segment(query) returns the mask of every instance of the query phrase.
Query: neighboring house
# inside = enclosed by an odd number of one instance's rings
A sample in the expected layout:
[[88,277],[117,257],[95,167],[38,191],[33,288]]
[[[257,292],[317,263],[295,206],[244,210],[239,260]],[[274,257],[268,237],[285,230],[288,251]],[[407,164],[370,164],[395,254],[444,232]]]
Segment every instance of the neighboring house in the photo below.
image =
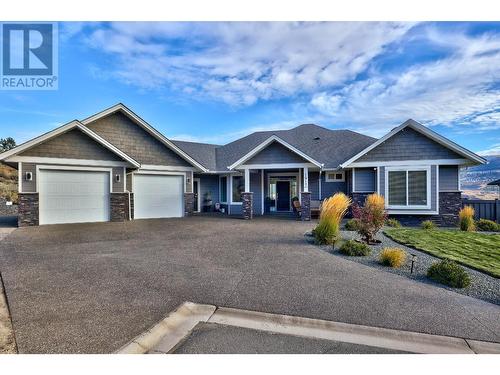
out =
[[485,163],[485,159],[439,135],[413,120],[408,120],[379,140],[348,130],[331,130],[312,124],[301,125],[289,130],[256,132],[226,145],[215,145],[169,140],[125,106],[119,104],[81,121],[75,120],[0,155],[1,160],[19,170],[19,226],[79,222],[120,221],[140,218],[179,217],[203,210],[204,205],[212,209],[217,202],[226,214],[251,218],[256,215],[291,213],[293,197],[301,201],[304,221],[309,219],[311,202],[318,201],[338,192],[349,194],[354,202],[362,204],[366,195],[375,192],[385,195],[388,213],[403,218],[431,218],[445,224],[455,222],[461,203],[459,167]]

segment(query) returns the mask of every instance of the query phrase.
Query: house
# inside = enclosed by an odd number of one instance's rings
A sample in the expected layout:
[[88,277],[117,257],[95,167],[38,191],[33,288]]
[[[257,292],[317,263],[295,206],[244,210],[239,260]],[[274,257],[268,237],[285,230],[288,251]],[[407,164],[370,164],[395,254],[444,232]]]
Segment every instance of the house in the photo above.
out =
[[19,169],[19,226],[81,222],[120,221],[145,218],[180,217],[217,205],[225,214],[236,215],[249,219],[256,215],[291,213],[293,199],[299,199],[303,210],[302,220],[309,220],[311,204],[340,191],[349,194],[354,202],[362,204],[367,194],[377,192],[385,196],[388,213],[401,218],[431,218],[447,225],[456,220],[461,201],[459,174],[460,167],[485,163],[485,159],[443,137],[413,120],[408,120],[378,140],[349,130],[331,130],[312,124],[304,124],[289,130],[257,132],[225,145],[206,144],[169,140],[123,104],[118,104],[83,120],[75,120],[0,155],[0,160]]

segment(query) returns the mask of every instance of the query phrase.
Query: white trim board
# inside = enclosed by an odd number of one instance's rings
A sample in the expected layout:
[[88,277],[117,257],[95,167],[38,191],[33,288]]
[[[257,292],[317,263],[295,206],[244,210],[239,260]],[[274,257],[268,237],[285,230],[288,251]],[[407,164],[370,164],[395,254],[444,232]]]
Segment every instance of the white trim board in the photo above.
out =
[[274,163],[272,164],[250,164],[246,165],[244,164],[238,167],[238,169],[264,169],[268,170],[273,169],[291,169],[300,168],[298,169],[305,168],[313,168],[317,167],[314,164],[310,163]]
[[[409,127],[433,140],[441,145],[450,149],[470,160],[480,164],[485,164],[487,161],[483,158],[433,131],[414,120],[409,119],[372,144],[361,151],[340,165],[339,167],[344,168],[351,165],[355,161],[387,140],[405,128]],[[424,161],[420,161],[421,165]],[[432,164],[436,164],[435,160]]]
[[464,165],[470,162],[466,159],[430,159],[426,160],[412,160],[390,161],[382,161],[360,162],[355,162],[350,164],[349,167],[355,167],[359,168],[368,167],[394,166],[426,165]]
[[126,162],[101,160],[85,159],[57,158],[43,157],[21,156],[15,156],[8,158],[7,162],[31,163],[36,164],[44,164],[65,165],[86,166],[121,167],[126,167],[130,165],[130,164]]
[[99,119],[119,111],[123,112],[125,115],[141,126],[149,133],[175,152],[184,159],[196,167],[205,172],[209,172],[209,169],[205,167],[190,156],[169,140],[162,134],[140,117],[122,103],[119,103],[115,105],[81,121],[85,125],[86,125]]
[[[201,211],[201,189],[201,185],[200,178],[193,178],[192,181],[192,187],[193,185],[192,192],[193,194],[197,194],[197,196],[198,210],[194,212],[200,213]],[[197,182],[198,187],[196,192],[195,193],[194,187],[194,183]]]
[[[312,163],[313,165],[321,168],[324,165],[314,159],[275,135],[273,135],[251,150],[246,154],[228,167],[229,170],[235,169],[237,167],[254,156],[273,142],[277,142],[281,144],[293,152]],[[261,169],[260,167],[256,169]]]
[[149,170],[156,170],[160,171],[164,170],[165,171],[175,171],[192,172],[197,171],[197,169],[192,167],[174,166],[162,165],[158,165],[142,164],[140,169]]
[[42,135],[24,143],[10,150],[0,154],[0,160],[5,160],[50,139],[74,129],[78,129],[79,130],[109,150],[122,158],[135,167],[140,167],[140,163],[135,160],[98,135],[86,127],[77,120],[73,120],[73,121]]

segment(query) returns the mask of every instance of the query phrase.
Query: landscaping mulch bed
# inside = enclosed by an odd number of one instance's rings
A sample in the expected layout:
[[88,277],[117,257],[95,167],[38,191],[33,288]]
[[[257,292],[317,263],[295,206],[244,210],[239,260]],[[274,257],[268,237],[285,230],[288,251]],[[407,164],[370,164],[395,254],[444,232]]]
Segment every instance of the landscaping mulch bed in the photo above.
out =
[[[341,246],[341,242],[336,245],[335,250],[330,246],[318,246],[323,250],[335,256],[337,256],[388,272],[393,273],[421,282],[430,284],[472,297],[484,300],[493,304],[500,305],[500,279],[491,276],[479,271],[464,266],[471,278],[471,286],[461,289],[453,288],[437,283],[427,278],[426,274],[429,267],[441,259],[426,253],[395,242],[380,231],[376,237],[381,243],[374,245],[370,245],[372,251],[370,255],[358,257],[342,255],[337,249]],[[393,268],[381,265],[379,262],[379,255],[384,247],[395,247],[400,248],[406,251],[408,256],[406,262],[401,268]],[[341,236],[343,240],[360,239],[359,235],[353,231],[341,231]],[[412,254],[417,256],[414,266],[413,273],[410,273]],[[306,236],[309,242],[314,243],[314,239],[309,235]]]

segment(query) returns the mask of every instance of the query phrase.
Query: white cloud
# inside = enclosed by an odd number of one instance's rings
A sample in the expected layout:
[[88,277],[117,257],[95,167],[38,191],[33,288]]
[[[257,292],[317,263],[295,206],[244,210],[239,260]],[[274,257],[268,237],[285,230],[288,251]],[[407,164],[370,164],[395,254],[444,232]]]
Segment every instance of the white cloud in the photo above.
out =
[[495,143],[497,144],[494,144],[489,148],[488,149],[477,152],[479,155],[484,156],[500,156],[500,143]]
[[213,99],[235,105],[250,105],[261,99],[265,100],[284,97],[300,93],[311,93],[320,89],[344,84],[365,70],[374,57],[380,54],[386,46],[401,38],[413,24],[409,23],[350,23],[346,22],[304,23],[281,22],[264,23],[114,23],[109,27],[101,27],[93,31],[87,39],[88,45],[117,57],[115,66],[110,70],[110,74],[132,85],[147,89],[172,88],[183,92],[188,86],[193,96]]
[[[472,131],[500,129],[500,83],[500,35],[488,35],[476,38],[464,37],[461,33],[457,37],[458,42],[452,44],[455,52],[450,56],[443,59],[409,67],[399,75],[383,74],[373,71],[367,79],[347,85],[342,89],[319,93],[310,102],[311,106],[334,120],[345,121],[363,128],[374,134],[383,132],[409,118],[413,118],[428,125],[454,125],[458,122],[465,126],[461,127]],[[330,104],[332,100],[335,104],[333,109]]]

